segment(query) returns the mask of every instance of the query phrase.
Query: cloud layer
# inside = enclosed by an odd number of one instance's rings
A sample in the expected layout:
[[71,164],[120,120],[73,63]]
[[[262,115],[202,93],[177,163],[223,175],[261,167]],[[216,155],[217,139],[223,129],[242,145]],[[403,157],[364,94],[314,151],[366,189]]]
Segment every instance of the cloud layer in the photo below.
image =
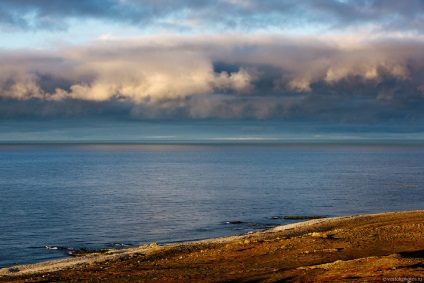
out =
[[211,118],[228,119],[241,119],[245,118],[266,119],[274,118],[294,120],[373,121],[396,119],[422,120],[424,89],[424,41],[410,38],[375,38],[371,40],[350,36],[326,36],[242,35],[228,34],[224,35],[175,35],[147,36],[125,40],[99,40],[83,46],[68,46],[53,50],[42,50],[0,51],[0,115],[4,117],[28,116],[87,115],[116,115],[140,119],[168,119],[180,118],[203,119]]
[[16,0],[1,0],[0,5],[0,25],[5,30],[29,29],[34,30],[62,30],[67,28],[70,20],[96,19],[103,21],[117,22],[142,27],[146,25],[173,30],[221,29],[244,30],[263,28],[271,28],[284,29],[302,26],[307,26],[311,24],[325,28],[343,29],[348,27],[371,26],[376,30],[407,30],[422,33],[424,20],[424,3],[420,0],[397,1],[393,0],[315,0],[292,1],[288,0],[269,0],[265,1],[245,0],[211,0],[207,1],[185,0],[176,1],[170,0],[155,1],[151,0],[86,0],[82,1]]

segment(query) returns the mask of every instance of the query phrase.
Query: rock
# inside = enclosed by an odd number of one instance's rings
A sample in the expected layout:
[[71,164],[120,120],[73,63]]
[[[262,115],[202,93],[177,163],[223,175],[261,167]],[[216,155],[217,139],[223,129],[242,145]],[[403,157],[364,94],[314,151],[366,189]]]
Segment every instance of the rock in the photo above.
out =
[[290,220],[294,220],[311,219],[318,219],[327,218],[324,216],[284,216],[283,219]]
[[242,224],[246,222],[241,221],[228,221],[224,223],[229,224]]

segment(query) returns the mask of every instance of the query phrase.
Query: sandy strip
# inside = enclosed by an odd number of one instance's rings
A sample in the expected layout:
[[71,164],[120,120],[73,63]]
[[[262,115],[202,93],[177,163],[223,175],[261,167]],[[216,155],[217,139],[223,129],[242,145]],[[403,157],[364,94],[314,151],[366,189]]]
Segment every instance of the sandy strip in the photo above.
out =
[[277,233],[279,237],[290,237],[308,233],[325,231],[331,229],[337,228],[338,226],[348,224],[353,225],[367,221],[371,223],[376,221],[381,222],[390,222],[392,218],[406,217],[411,216],[424,218],[424,210],[417,211],[399,212],[394,212],[364,215],[318,219],[276,227],[268,230],[242,235],[217,238],[185,243],[171,244],[160,246],[156,244],[149,244],[138,247],[119,250],[111,250],[104,254],[96,254],[80,257],[61,259],[33,264],[13,266],[0,269],[0,276],[15,276],[53,272],[60,270],[72,269],[95,264],[101,264],[102,262],[119,260],[120,258],[124,258],[142,254],[147,256],[162,251],[170,250],[183,247],[194,249],[240,241],[265,239],[274,237]]
[[154,244],[150,245],[147,245],[135,248],[120,250],[111,250],[110,252],[103,254],[95,254],[86,256],[78,257],[72,257],[68,258],[49,261],[32,264],[22,265],[18,265],[10,267],[0,268],[0,276],[5,275],[17,275],[32,274],[50,272],[72,268],[84,265],[88,265],[108,261],[112,261],[120,258],[121,257],[129,256],[140,253],[147,254],[158,246]]

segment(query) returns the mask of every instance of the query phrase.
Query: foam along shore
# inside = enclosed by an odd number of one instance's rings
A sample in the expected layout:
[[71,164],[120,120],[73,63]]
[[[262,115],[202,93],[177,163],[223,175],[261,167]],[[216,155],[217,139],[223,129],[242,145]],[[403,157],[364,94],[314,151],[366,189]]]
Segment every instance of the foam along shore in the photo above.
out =
[[59,281],[146,282],[225,282],[233,280],[239,282],[271,282],[290,279],[291,282],[328,281],[347,279],[360,282],[364,280],[378,280],[395,277],[424,279],[424,210],[397,212],[321,219],[291,224],[249,234],[211,239],[193,242],[163,245],[150,244],[138,247],[112,251],[27,265],[14,266],[0,269],[0,282],[42,282]]

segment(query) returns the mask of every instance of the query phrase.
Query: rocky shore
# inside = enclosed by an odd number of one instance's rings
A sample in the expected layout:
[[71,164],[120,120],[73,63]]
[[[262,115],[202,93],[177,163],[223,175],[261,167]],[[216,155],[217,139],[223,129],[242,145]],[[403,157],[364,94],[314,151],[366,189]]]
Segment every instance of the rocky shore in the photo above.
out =
[[264,231],[250,234],[177,244],[162,245],[150,244],[135,248],[97,253],[71,258],[29,265],[16,266],[0,269],[0,282],[195,282],[409,282],[424,282],[424,210],[416,211],[388,213],[312,220],[278,227]]

